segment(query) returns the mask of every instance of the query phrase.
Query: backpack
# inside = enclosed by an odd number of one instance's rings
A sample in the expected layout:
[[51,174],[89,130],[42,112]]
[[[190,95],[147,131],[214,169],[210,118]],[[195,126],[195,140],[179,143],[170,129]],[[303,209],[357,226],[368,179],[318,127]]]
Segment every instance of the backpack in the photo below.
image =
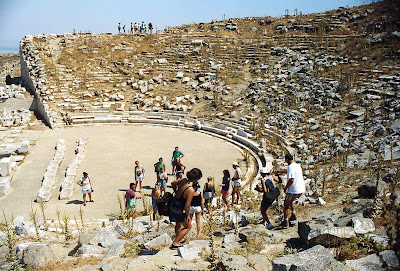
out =
[[168,192],[166,192],[161,198],[157,200],[157,210],[160,216],[169,216],[170,212],[170,207],[173,197],[172,193]]
[[255,191],[260,192],[264,192],[262,182],[263,178],[261,177],[260,177],[259,181],[260,179],[259,183],[257,183],[254,189]]

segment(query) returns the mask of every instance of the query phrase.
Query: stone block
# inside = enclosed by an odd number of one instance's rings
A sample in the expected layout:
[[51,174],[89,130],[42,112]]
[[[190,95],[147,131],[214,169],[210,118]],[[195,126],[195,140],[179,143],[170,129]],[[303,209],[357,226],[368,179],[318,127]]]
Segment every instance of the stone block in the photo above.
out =
[[27,139],[26,141],[22,141],[18,147],[16,151],[19,154],[23,154],[28,152],[30,148],[30,143]]
[[95,245],[88,245],[84,244],[79,248],[77,252],[78,254],[83,256],[84,257],[94,256],[98,256],[104,253],[106,250],[105,248]]
[[386,267],[390,270],[400,270],[400,265],[399,260],[396,254],[393,250],[386,250],[381,252],[380,251],[379,255],[385,264]]
[[10,177],[0,177],[0,197],[3,196],[5,196],[9,192],[11,188],[10,183]]
[[246,258],[240,255],[235,255],[223,254],[221,259],[223,267],[223,270],[232,271],[248,271],[253,270],[255,269],[251,268]]
[[187,260],[201,259],[201,252],[204,247],[208,252],[210,249],[208,240],[194,240],[196,241],[192,241],[188,244],[182,247],[178,248],[178,255],[184,259]]
[[332,252],[328,249],[320,245],[317,245],[309,249],[295,254],[287,255],[279,258],[275,258],[272,262],[272,270],[275,271],[293,271],[291,270],[303,271],[336,270],[350,270],[348,268],[338,261],[334,259]]
[[165,233],[161,235],[148,242],[145,243],[144,246],[147,250],[151,250],[155,249],[172,244],[172,240],[170,236],[166,233]]
[[22,263],[27,265],[35,269],[38,268],[42,268],[47,266],[47,265],[55,263],[57,260],[56,254],[52,251],[50,245],[42,243],[33,243],[35,244],[31,244],[24,250],[22,259]]
[[310,221],[300,222],[298,224],[298,231],[300,238],[305,244],[316,245],[322,245],[327,246],[340,243],[342,241],[356,235],[352,227],[335,227],[332,222],[327,221],[315,220]]
[[9,176],[11,173],[11,161],[10,157],[5,157],[1,159],[0,160],[0,175],[4,177],[7,176]]
[[119,242],[114,244],[107,250],[107,251],[104,256],[103,255],[102,261],[113,258],[120,257],[121,254],[124,253],[125,249],[124,248],[124,242]]
[[355,260],[349,260],[345,261],[345,265],[352,269],[352,270],[369,271],[375,271],[384,270],[383,265],[380,261],[380,257],[375,254],[371,254],[373,255],[366,256],[366,257]]
[[98,245],[102,246],[102,247],[106,248],[110,247],[119,241],[118,239],[112,231],[111,229],[107,228],[101,228],[101,229],[98,234]]
[[353,227],[356,234],[364,234],[375,231],[375,226],[373,220],[368,218],[364,218],[354,217],[352,220]]

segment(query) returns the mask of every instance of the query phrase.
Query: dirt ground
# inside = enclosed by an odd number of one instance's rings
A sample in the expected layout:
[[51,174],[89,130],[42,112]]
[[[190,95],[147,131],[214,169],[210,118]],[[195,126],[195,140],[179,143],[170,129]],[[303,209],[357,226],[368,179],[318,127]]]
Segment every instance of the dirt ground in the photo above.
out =
[[[246,171],[246,166],[240,149],[230,143],[202,133],[177,128],[137,125],[118,126],[106,125],[108,126],[72,127],[63,129],[45,130],[17,170],[14,174],[11,184],[11,190],[8,195],[0,199],[0,211],[4,210],[7,216],[14,215],[22,215],[29,221],[29,212],[31,205],[39,211],[39,204],[34,201],[41,185],[41,181],[48,165],[54,156],[56,143],[59,138],[64,138],[68,141],[64,159],[60,165],[57,175],[57,179],[53,192],[53,196],[47,204],[46,216],[51,219],[56,219],[57,206],[62,214],[79,217],[79,207],[84,208],[84,216],[87,219],[112,218],[119,213],[117,194],[123,197],[130,184],[134,179],[133,170],[135,160],[139,160],[146,170],[142,193],[150,193],[156,179],[153,164],[162,156],[166,164],[167,173],[171,173],[172,167],[170,161],[175,146],[179,146],[184,155],[182,161],[188,170],[194,167],[200,168],[204,174],[199,184],[203,185],[207,176],[214,176],[217,182],[221,182],[222,172],[225,168],[233,171],[231,164],[234,160],[240,162],[243,175]],[[84,207],[80,187],[75,185],[72,200],[58,200],[59,188],[63,180],[67,166],[72,159],[80,137],[85,137],[91,139],[86,148],[84,161],[79,166],[76,180],[81,177],[83,171],[88,172],[91,178],[94,191],[92,195],[94,202],[90,202]],[[139,212],[143,207],[143,203],[139,201]],[[170,181],[176,178],[170,175]]]

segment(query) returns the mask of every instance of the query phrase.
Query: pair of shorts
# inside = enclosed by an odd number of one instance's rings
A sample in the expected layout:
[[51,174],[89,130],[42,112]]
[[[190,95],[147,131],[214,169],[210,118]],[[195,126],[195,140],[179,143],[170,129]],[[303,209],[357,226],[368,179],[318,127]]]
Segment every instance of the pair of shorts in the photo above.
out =
[[92,189],[90,188],[82,188],[82,194],[85,194],[93,192],[92,191]]
[[136,175],[136,179],[137,183],[139,180],[140,182],[143,181],[144,177],[143,179],[143,175],[137,176],[139,175]]
[[241,181],[234,181],[234,187],[241,187]]
[[271,199],[268,198],[264,196],[265,195],[264,193],[263,197],[261,204],[261,207],[267,208],[270,207],[275,200]]
[[285,197],[285,201],[293,202],[293,201],[298,198],[303,194],[301,193],[299,194],[287,193]]
[[157,200],[156,199],[152,199],[152,207],[155,209],[157,209]]
[[202,211],[201,206],[190,206],[190,211],[189,213],[191,214],[196,213],[200,213]]
[[221,194],[225,196],[228,196],[229,195],[229,191],[227,190],[221,190]]
[[161,188],[166,189],[167,188],[167,184],[166,180],[162,179],[160,179],[159,182],[155,183],[158,184]]

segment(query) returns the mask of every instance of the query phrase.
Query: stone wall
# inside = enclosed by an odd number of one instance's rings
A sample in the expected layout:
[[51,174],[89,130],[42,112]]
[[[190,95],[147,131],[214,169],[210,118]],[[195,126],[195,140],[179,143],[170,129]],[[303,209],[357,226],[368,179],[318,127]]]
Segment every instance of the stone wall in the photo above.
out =
[[38,113],[42,118],[47,125],[51,128],[53,127],[53,122],[48,105],[44,103],[41,99],[38,94],[39,89],[37,87],[41,85],[38,79],[39,79],[40,75],[34,73],[34,67],[38,67],[41,61],[32,57],[34,53],[31,46],[26,46],[31,40],[25,36],[20,43],[20,55],[21,77],[24,86],[30,90],[35,96],[31,109]]

